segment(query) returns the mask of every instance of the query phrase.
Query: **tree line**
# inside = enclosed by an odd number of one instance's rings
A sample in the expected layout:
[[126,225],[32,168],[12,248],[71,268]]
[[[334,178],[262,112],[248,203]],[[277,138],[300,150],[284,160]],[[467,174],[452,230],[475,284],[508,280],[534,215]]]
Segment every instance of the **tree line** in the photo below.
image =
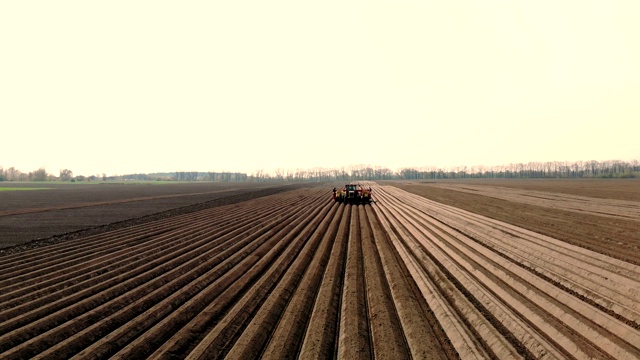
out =
[[0,181],[53,181],[58,179],[46,171],[45,168],[40,168],[34,171],[27,173],[22,172],[18,170],[13,167],[6,169],[0,166]]
[[371,180],[418,180],[487,178],[491,179],[504,178],[627,178],[640,177],[640,161],[634,160],[628,162],[619,160],[603,161],[599,162],[594,160],[573,162],[563,161],[517,163],[495,166],[459,166],[447,168],[432,167],[404,168],[394,171],[384,167],[375,167],[367,165],[355,165],[338,169],[316,168],[305,170],[277,170],[273,173],[266,173],[259,171],[251,175],[249,179],[255,178],[259,181],[265,179],[269,180],[302,181],[348,181]]
[[87,176],[79,175],[75,177],[70,169],[62,169],[57,176],[47,172],[45,168],[40,168],[26,174],[12,167],[6,169],[0,166],[0,181],[121,181],[125,180],[148,181],[175,181],[258,182],[279,181],[294,182],[317,181],[336,181],[340,182],[366,180],[428,180],[432,179],[517,178],[625,178],[640,177],[640,163],[637,159],[628,162],[619,160],[597,161],[593,160],[572,162],[564,161],[517,163],[495,166],[461,166],[446,168],[433,167],[403,168],[396,171],[384,167],[365,165],[353,165],[348,167],[299,169],[294,170],[278,169],[271,171],[258,170],[251,174],[236,172],[211,172],[181,171],[162,173],[117,175],[109,176],[102,174]]
[[560,162],[561,161],[519,163],[496,166],[475,166],[469,167],[465,166],[446,169],[438,169],[434,167],[417,169],[401,169],[399,177],[403,179],[449,179],[472,178],[631,178],[640,176],[640,163],[637,159],[627,162],[618,160],[602,161],[594,161]]

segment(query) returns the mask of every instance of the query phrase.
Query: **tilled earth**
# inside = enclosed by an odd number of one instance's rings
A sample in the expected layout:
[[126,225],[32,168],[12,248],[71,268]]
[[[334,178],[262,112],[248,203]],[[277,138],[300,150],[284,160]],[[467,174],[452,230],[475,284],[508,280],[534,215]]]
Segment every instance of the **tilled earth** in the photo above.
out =
[[[433,201],[395,187],[373,185],[376,202],[371,205],[347,205],[330,202],[330,191],[320,187],[298,189],[242,202],[162,218],[101,233],[74,238],[0,257],[0,358],[273,358],[478,358],[577,358],[640,359],[640,267],[636,264],[522,227]],[[516,211],[519,203],[503,199]],[[587,212],[603,205],[595,200]],[[585,213],[565,208],[562,213]],[[629,221],[640,221],[632,211]]]
[[45,186],[46,190],[14,191],[0,191],[0,254],[10,253],[40,246],[75,237],[89,235],[172,216],[218,206],[236,203],[297,188],[300,184],[286,185],[271,183],[200,183],[187,183],[165,184],[141,183],[128,184],[116,183],[89,184],[31,183],[12,183],[10,187],[34,187]]
[[640,266],[640,179],[575,179],[522,180],[475,180],[436,182],[393,182],[395,186],[438,202],[456,207],[512,224],[588,249],[630,262]]

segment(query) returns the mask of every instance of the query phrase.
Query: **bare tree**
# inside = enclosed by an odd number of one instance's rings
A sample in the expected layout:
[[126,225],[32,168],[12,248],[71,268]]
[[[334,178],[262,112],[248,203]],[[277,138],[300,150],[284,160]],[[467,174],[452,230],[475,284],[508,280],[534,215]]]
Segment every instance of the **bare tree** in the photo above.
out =
[[7,169],[6,176],[8,181],[13,181],[20,180],[20,178],[21,172],[17,170],[13,167],[9,167],[11,168]]
[[43,168],[39,168],[39,169],[29,173],[29,177],[28,175],[29,180],[34,181],[46,181],[47,177],[47,174],[45,169]]
[[73,177],[73,173],[71,170],[67,169],[62,169],[64,170],[60,170],[60,176],[59,176],[61,181],[70,181]]

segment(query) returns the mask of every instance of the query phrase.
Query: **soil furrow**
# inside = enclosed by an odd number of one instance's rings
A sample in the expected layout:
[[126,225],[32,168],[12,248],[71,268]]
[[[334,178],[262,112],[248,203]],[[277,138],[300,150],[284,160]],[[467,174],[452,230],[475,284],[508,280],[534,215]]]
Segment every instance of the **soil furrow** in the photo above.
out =
[[[264,358],[293,358],[297,357],[301,346],[318,289],[329,258],[332,242],[336,235],[345,206],[334,205],[332,211],[320,226],[314,236],[320,240],[318,250],[307,254],[308,258],[312,257],[300,283],[285,310],[263,354]],[[312,243],[313,239],[308,242]]]
[[[0,358],[75,358],[80,359],[129,358],[347,358],[523,359],[585,358],[622,359],[640,358],[640,265],[621,260],[634,245],[628,224],[636,221],[637,202],[595,200],[582,196],[495,189],[481,185],[430,187],[440,195],[454,193],[463,201],[485,199],[479,209],[522,209],[524,218],[537,208],[549,209],[549,214],[537,213],[532,219],[547,221],[559,229],[552,231],[504,221],[437,202],[393,187],[366,183],[375,189],[373,205],[340,204],[332,202],[330,188],[309,187],[216,207],[199,206],[188,212],[180,211],[90,235],[76,235],[46,246],[0,256]],[[609,242],[586,236],[580,247],[570,244],[582,241],[571,228],[594,219],[611,233]],[[568,238],[557,239],[549,234],[562,234]]]
[[[227,240],[245,233],[260,231],[260,227],[265,226],[264,221],[256,222],[252,220],[248,222],[240,222],[222,229],[213,229],[209,231],[205,231],[188,243],[184,239],[166,250],[162,253],[158,253],[152,262],[144,258],[136,261],[135,257],[131,256],[127,265],[116,269],[110,272],[94,277],[87,281],[76,284],[59,284],[64,290],[56,292],[27,303],[22,306],[18,306],[0,314],[8,317],[13,314],[24,314],[27,310],[34,309],[41,305],[56,304],[55,308],[50,306],[46,307],[49,312],[66,307],[86,297],[99,292],[113,285],[113,281],[108,281],[114,277],[121,278],[125,273],[128,278],[132,278],[145,271],[172,259],[182,258],[186,261],[192,255],[182,256],[194,251],[206,252],[223,243]],[[45,313],[41,312],[44,308],[31,317],[42,317]],[[275,217],[277,219],[288,215],[284,213]],[[210,238],[218,238],[212,242]],[[271,212],[269,216],[275,216]]]
[[299,355],[302,359],[315,358],[335,358],[337,354],[337,345],[339,329],[339,322],[346,257],[352,206],[341,206],[344,209],[331,251],[330,257],[317,294],[315,300]]
[[[326,203],[320,215],[309,224],[296,241],[300,244],[292,255],[294,259],[289,269],[282,277],[272,292],[262,305],[256,314],[235,343],[227,356],[231,358],[248,358],[264,352],[268,343],[272,339],[286,308],[303,275],[306,271],[315,252],[328,226],[330,218],[326,217],[329,210],[334,204]],[[297,331],[295,329],[285,329],[291,331]],[[279,357],[274,352],[273,356]],[[304,329],[298,329],[301,333]]]
[[[246,246],[254,247],[259,244],[250,242],[261,233],[252,233],[248,238],[244,238],[240,235],[236,236],[237,244],[221,247],[215,242],[211,244],[215,252],[204,253],[194,258],[192,254],[187,253],[176,258],[172,255],[160,262],[161,266],[156,266],[141,274],[124,274],[110,280],[116,287],[103,291],[49,316],[42,318],[36,323],[31,323],[20,333],[14,332],[11,338],[19,337],[25,340],[39,334],[66,319],[74,319],[74,321],[54,331],[55,335],[49,334],[54,339],[46,343],[55,343],[55,339],[67,338],[68,334],[75,333],[86,326],[108,316],[119,309],[123,303],[127,304],[135,301],[145,294],[158,287],[175,282],[174,277],[185,274],[182,278],[187,279],[205,272],[208,266],[221,262]],[[29,342],[24,344],[23,348],[29,348]],[[38,343],[45,343],[41,337]]]
[[[640,234],[637,230],[640,219],[636,216],[635,220],[608,218],[594,214],[578,213],[549,206],[544,206],[540,202],[529,203],[515,202],[452,190],[445,187],[439,187],[398,184],[398,186],[426,198],[479,214],[558,239],[564,242],[635,264],[640,266]],[[580,192],[578,186],[571,188],[566,187],[559,182],[550,181],[545,183],[559,185],[549,190],[576,191]],[[637,191],[631,193],[627,191],[626,195],[622,197],[615,193],[616,198],[635,198],[635,203],[640,206],[637,200],[640,195]],[[518,187],[517,182],[508,182],[500,182],[501,186]],[[612,187],[619,182],[604,183],[594,182],[595,185]],[[605,193],[591,189],[586,192],[596,197]],[[624,186],[632,186],[638,183],[633,181]],[[597,201],[590,205],[597,208]],[[531,187],[538,189],[543,187],[536,185]],[[566,183],[578,185],[572,181]]]
[[[270,252],[268,256],[264,256],[237,281],[228,284],[228,288],[221,293],[222,286],[217,283],[210,286],[165,319],[152,329],[134,341],[116,355],[121,358],[148,356],[154,345],[158,348],[156,354],[170,353],[175,354],[187,354],[189,344],[197,343],[207,332],[212,321],[216,321],[214,314],[219,315],[221,309],[228,308],[234,299],[238,299],[259,277],[272,270],[267,267],[278,268],[282,271],[287,267],[280,267],[275,265],[279,258],[293,259],[288,254],[294,253],[301,244],[295,244],[301,230],[300,225],[315,221],[317,210],[306,212],[300,224],[290,231],[282,231],[282,237],[274,249],[279,248],[283,255],[274,251]],[[172,330],[176,333],[172,338],[163,340],[163,333],[167,334]],[[270,280],[278,279],[278,275],[269,276]],[[196,333],[201,335],[195,337]]]
[[[139,262],[143,262],[145,258],[160,257],[175,251],[176,255],[190,248],[199,246],[197,241],[198,237],[204,236],[208,233],[223,233],[227,231],[237,231],[243,227],[247,230],[252,227],[250,220],[228,223],[221,225],[219,221],[210,224],[202,223],[197,223],[190,227],[184,227],[172,232],[153,237],[143,246],[134,246],[116,253],[104,256],[101,262],[93,261],[76,271],[71,268],[66,271],[61,271],[59,276],[53,277],[49,280],[31,285],[35,280],[19,282],[14,286],[20,287],[20,291],[6,293],[0,296],[0,300],[11,298],[13,302],[0,304],[0,308],[6,308],[26,301],[31,298],[36,298],[40,301],[44,301],[43,295],[48,294],[60,298],[62,294],[58,293],[52,294],[58,289],[63,288],[66,293],[74,292],[86,286],[81,282],[85,279],[91,279],[95,282],[98,276],[107,277],[137,267]],[[265,213],[265,215],[278,216],[276,215],[284,210],[280,209]],[[36,292],[26,296],[30,290],[36,290]],[[46,287],[52,283],[52,287]]]
[[367,313],[366,294],[366,286],[364,276],[360,219],[356,205],[348,205],[352,207],[345,273],[344,278],[344,284],[340,315],[340,323],[338,345],[338,357],[346,359],[369,359],[374,356],[371,348],[370,329]]
[[[460,289],[476,308],[482,309],[483,316],[489,316],[489,323],[476,330],[479,335],[484,338],[484,344],[492,344],[491,338],[498,338],[497,334],[487,337],[494,326],[504,337],[509,338],[509,334],[499,326],[504,325],[518,340],[514,345],[516,349],[522,349],[524,345],[532,355],[537,358],[543,354],[555,354],[554,358],[560,358],[574,354],[580,354],[587,356],[574,342],[558,333],[554,336],[540,337],[537,332],[531,330],[532,324],[528,321],[534,321],[548,329],[552,328],[537,311],[526,306],[527,299],[512,291],[508,291],[495,284],[490,291],[464,268],[465,262],[454,253],[447,251],[447,236],[438,229],[432,229],[437,236],[423,236],[419,226],[413,219],[407,218],[417,239],[422,239],[421,244],[441,263],[440,267],[450,274],[450,280],[459,285]],[[562,349],[555,340],[563,338],[565,343],[572,347],[570,351]],[[503,303],[499,298],[509,299]],[[564,352],[559,354],[556,348]],[[493,349],[495,353],[502,349]],[[464,314],[466,318],[470,318],[468,314]],[[524,323],[519,319],[524,318]],[[477,275],[482,276],[482,272]],[[515,310],[519,307],[519,312]],[[498,294],[497,298],[494,292]]]
[[[244,329],[251,323],[271,294],[282,276],[284,271],[297,256],[298,252],[306,241],[297,239],[292,247],[287,250],[287,255],[279,258],[277,262],[266,272],[260,272],[261,277],[255,283],[251,284],[251,288],[233,305],[224,318],[219,319],[207,333],[198,344],[192,343],[193,349],[188,349],[184,351],[176,351],[175,346],[171,348],[171,354],[184,353],[189,353],[188,358],[217,358],[226,356],[243,334]],[[220,302],[214,302],[206,309],[204,315],[210,317],[219,313]],[[308,226],[308,221],[299,223],[297,229],[302,232],[302,238],[308,237],[313,228]],[[248,334],[255,334],[254,331]],[[290,239],[291,235],[286,236]]]
[[[435,317],[419,293],[419,289],[412,279],[409,271],[405,266],[400,255],[393,250],[390,237],[383,228],[383,224],[376,214],[377,209],[366,208],[369,222],[381,260],[381,264],[387,276],[391,295],[391,303],[396,305],[398,315],[407,343],[412,358],[419,359],[430,357],[435,359],[440,358],[453,358],[458,356],[444,335],[443,330]],[[440,347],[443,351],[437,351]]]
[[[228,284],[239,277],[248,268],[272,249],[275,244],[274,235],[278,233],[287,233],[293,226],[290,221],[279,221],[275,220],[259,231],[238,234],[226,244],[219,255],[205,254],[209,259],[194,268],[177,269],[171,272],[180,276],[159,287],[149,294],[139,299],[117,312],[46,351],[43,355],[59,356],[63,354],[71,354],[82,349],[88,344],[94,343],[91,347],[83,351],[81,357],[95,357],[101,354],[105,356],[112,354],[132,339],[136,334],[157,322],[162,318],[161,314],[168,314],[196,295],[204,288],[215,282],[219,278]],[[224,290],[224,286],[216,290]],[[100,340],[103,336],[107,337]]]
[[[640,296],[640,268],[584,249],[573,247],[565,243],[493,220],[484,219],[476,215],[467,213],[458,209],[450,209],[467,220],[461,222],[454,217],[445,215],[441,212],[432,216],[458,228],[460,232],[471,236],[479,243],[497,252],[506,259],[554,279],[564,286],[589,297],[593,301],[615,313],[620,313],[630,321],[637,321],[640,307],[636,299]],[[500,230],[505,228],[511,229],[508,233]]]
[[406,341],[390,291],[377,249],[375,242],[380,240],[374,238],[371,230],[369,218],[363,207],[358,206],[358,215],[360,222],[360,226],[363,260],[363,275],[366,285],[367,307],[373,356],[377,359],[409,358],[409,353]]
[[[567,353],[578,354],[582,352],[585,356],[603,356],[606,351],[613,358],[621,358],[631,356],[640,356],[637,349],[632,344],[640,343],[637,332],[624,326],[607,314],[591,307],[520,267],[514,267],[510,262],[479,245],[474,241],[465,237],[459,231],[447,230],[446,225],[439,230],[434,229],[435,223],[431,223],[428,227],[440,236],[430,239],[442,251],[444,256],[460,266],[461,273],[475,274],[478,291],[483,286],[489,287],[505,302],[514,307],[519,303],[522,310],[527,309],[523,314],[545,333],[549,339],[564,340],[556,343],[562,345]],[[476,225],[473,229],[481,232],[482,226]],[[429,218],[422,219],[423,225],[429,223]],[[572,331],[565,330],[568,325]]]
[[[477,304],[471,301],[461,289],[452,284],[450,273],[452,269],[446,258],[439,257],[429,246],[421,241],[425,237],[412,223],[402,218],[401,213],[393,204],[400,203],[378,190],[379,196],[385,199],[384,204],[376,207],[387,220],[385,224],[396,248],[409,268],[411,273],[421,290],[422,295],[440,323],[455,349],[462,359],[483,359],[495,356],[502,357],[518,357],[518,353],[527,353],[516,340],[508,338],[501,329],[496,329],[491,319],[486,319],[481,310],[477,308]],[[515,317],[514,323],[518,323]],[[521,326],[524,330],[527,326]]]
[[[9,267],[14,271],[23,268],[28,270],[33,278],[33,272],[43,267],[70,259],[76,260],[83,254],[93,254],[100,250],[110,250],[121,244],[131,244],[135,236],[143,238],[152,236],[156,233],[166,232],[176,229],[180,230],[186,225],[193,224],[198,221],[208,221],[212,218],[217,218],[221,222],[235,221],[239,215],[246,211],[241,207],[234,206],[226,208],[223,213],[217,208],[206,210],[199,213],[186,214],[135,226],[125,229],[116,230],[108,233],[95,235],[72,241],[68,241],[50,246],[46,249],[35,249],[30,256],[26,256],[18,254],[10,255],[0,258],[2,262],[7,262]],[[252,207],[251,211],[261,211],[265,209],[276,208],[287,199],[268,204]],[[14,280],[17,273],[5,274],[5,271],[0,270],[0,276],[7,276]],[[21,268],[18,264],[24,264]]]

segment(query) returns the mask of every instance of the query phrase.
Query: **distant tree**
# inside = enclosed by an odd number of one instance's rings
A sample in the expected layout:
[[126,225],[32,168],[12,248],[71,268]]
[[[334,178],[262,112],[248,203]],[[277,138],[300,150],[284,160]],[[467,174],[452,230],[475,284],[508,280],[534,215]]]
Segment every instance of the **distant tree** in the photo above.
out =
[[275,176],[277,180],[283,180],[284,178],[284,169],[280,168],[277,168],[275,171]]
[[21,172],[17,170],[13,167],[10,167],[10,168],[6,170],[5,175],[7,181],[12,181],[21,180],[19,179]]
[[63,181],[70,181],[73,177],[73,173],[72,171],[68,169],[63,169],[65,170],[60,170],[60,180]]
[[45,168],[38,168],[40,169],[34,171],[30,173],[28,177],[30,181],[46,181],[47,177],[47,174]]

